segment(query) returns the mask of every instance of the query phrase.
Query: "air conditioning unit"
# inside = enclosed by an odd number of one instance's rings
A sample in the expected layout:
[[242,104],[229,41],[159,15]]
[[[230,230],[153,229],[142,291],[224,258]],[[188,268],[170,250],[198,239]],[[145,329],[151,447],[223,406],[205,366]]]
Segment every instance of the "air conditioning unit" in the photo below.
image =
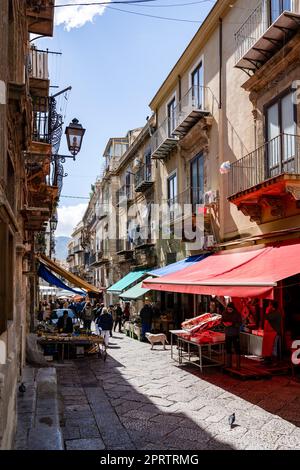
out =
[[218,199],[218,191],[216,190],[210,190],[204,193],[204,204],[208,206],[213,204],[217,203]]

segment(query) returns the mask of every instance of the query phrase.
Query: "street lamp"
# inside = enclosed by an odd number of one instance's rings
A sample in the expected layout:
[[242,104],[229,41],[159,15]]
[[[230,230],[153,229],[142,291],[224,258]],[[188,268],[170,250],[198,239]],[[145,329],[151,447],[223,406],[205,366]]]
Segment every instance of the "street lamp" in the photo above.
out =
[[57,216],[55,213],[50,220],[50,228],[51,232],[55,232],[56,228],[57,228],[58,220]]
[[67,137],[67,142],[68,148],[74,159],[75,161],[75,156],[78,154],[81,148],[82,142],[83,137],[85,133],[85,129],[83,127],[75,117],[70,124],[66,128],[65,133]]
[[[52,155],[53,161],[59,161],[64,164],[67,158],[73,158],[75,161],[75,157],[79,152],[81,148],[83,137],[86,131],[75,117],[70,124],[66,128],[65,132],[67,140],[68,149],[72,155],[62,155],[56,154]],[[63,175],[66,176],[68,175]]]

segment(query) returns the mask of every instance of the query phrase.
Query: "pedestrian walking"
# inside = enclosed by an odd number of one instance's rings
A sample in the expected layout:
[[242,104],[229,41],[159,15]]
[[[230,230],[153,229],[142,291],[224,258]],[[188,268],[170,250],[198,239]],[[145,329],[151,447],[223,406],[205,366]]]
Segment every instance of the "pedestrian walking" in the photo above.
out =
[[232,348],[234,348],[236,355],[236,368],[240,370],[240,327],[242,323],[242,319],[239,313],[232,302],[229,302],[225,310],[222,315],[222,321],[225,328],[225,337],[226,359],[226,367],[231,368],[232,366]]
[[112,329],[113,325],[113,319],[111,314],[107,308],[103,306],[102,310],[101,315],[98,317],[97,322],[98,327],[100,331],[101,336],[104,338],[104,342],[107,348],[109,344],[110,333]]
[[115,314],[114,327],[114,331],[116,331],[116,327],[118,326],[118,332],[121,333],[122,322],[123,312],[121,307],[119,303],[117,303],[115,307]]
[[[113,325],[114,323],[116,319],[116,314],[113,304],[110,304],[108,310],[108,312],[111,314],[113,321]],[[112,324],[112,327],[110,331],[110,337],[112,337],[113,336],[112,331],[113,326]]]

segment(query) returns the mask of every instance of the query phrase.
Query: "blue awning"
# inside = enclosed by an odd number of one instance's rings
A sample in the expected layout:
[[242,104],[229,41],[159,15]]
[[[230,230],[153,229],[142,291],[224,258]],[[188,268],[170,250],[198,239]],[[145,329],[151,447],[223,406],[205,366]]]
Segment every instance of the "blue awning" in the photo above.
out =
[[75,293],[73,294],[86,295],[86,292],[82,291],[78,291],[68,286],[62,281],[52,273],[48,270],[44,264],[40,263],[39,265],[38,272],[38,276],[42,278],[48,283],[52,285],[54,285],[60,288]]
[[143,271],[137,271],[131,272],[126,275],[110,287],[107,290],[108,293],[116,294],[120,294],[136,283],[144,277],[146,276],[146,271],[142,270]]
[[199,255],[195,255],[163,267],[159,268],[149,272],[147,273],[149,274],[157,277],[162,276],[176,272],[189,267],[193,265],[195,263],[201,261],[207,257],[208,256],[210,256],[210,254],[203,254]]

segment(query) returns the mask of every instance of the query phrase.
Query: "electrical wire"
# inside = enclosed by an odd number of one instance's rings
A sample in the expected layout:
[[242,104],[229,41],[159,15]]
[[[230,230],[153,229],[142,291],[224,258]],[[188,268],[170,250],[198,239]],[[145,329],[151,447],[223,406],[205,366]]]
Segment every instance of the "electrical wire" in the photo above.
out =
[[192,23],[200,25],[204,22],[200,21],[198,21],[186,19],[173,18],[169,17],[164,17],[156,15],[146,14],[147,13],[134,12],[129,10],[125,10],[118,8],[112,7],[107,5],[106,8],[116,11],[123,12],[135,15],[153,18],[164,20],[172,21],[183,22]]
[[159,0],[113,0],[109,2],[97,2],[87,3],[61,4],[53,5],[53,8],[72,7],[83,6],[107,5],[108,3],[121,4],[132,4],[137,3],[154,2]]

